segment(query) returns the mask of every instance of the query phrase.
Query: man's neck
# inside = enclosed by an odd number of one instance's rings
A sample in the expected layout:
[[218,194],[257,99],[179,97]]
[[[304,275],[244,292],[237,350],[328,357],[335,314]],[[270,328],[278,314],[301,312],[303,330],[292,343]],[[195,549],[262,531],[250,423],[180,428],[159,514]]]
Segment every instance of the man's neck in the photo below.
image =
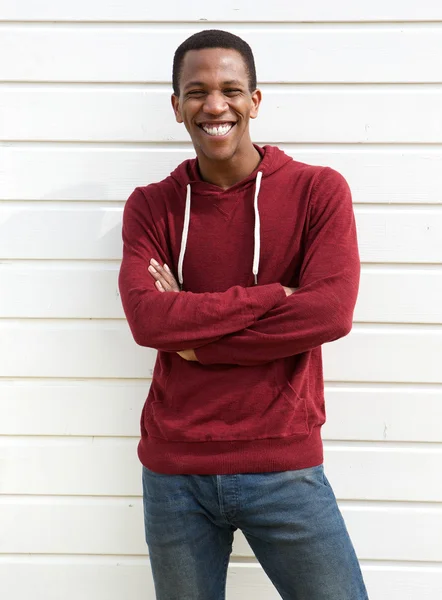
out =
[[198,157],[198,163],[201,178],[205,181],[223,189],[227,189],[245,178],[255,170],[261,161],[261,155],[252,144],[250,151],[244,156],[235,155],[231,160],[222,162],[222,161],[213,162],[208,160],[204,157]]

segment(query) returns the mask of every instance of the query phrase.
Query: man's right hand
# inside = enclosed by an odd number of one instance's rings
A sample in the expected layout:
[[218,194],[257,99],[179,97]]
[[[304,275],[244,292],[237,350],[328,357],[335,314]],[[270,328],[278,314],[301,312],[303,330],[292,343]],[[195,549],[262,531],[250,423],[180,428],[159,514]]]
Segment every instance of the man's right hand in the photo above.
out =
[[152,258],[148,270],[152,276],[155,280],[155,284],[157,288],[160,292],[172,292],[179,293],[180,289],[179,285],[167,264],[161,266],[156,260]]
[[283,288],[285,292],[287,297],[293,294],[298,288],[292,288],[284,286],[283,287]]

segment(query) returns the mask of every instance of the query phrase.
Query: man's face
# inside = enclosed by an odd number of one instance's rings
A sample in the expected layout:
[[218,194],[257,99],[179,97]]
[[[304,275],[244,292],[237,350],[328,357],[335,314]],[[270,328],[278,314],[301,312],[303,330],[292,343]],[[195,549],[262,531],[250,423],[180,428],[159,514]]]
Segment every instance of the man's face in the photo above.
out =
[[259,90],[250,92],[248,75],[244,59],[236,50],[217,48],[194,50],[185,53],[180,80],[180,97],[173,95],[172,102],[177,122],[184,123],[189,133],[198,156],[204,155],[208,160],[229,160],[238,152],[247,150],[250,144],[249,119],[257,116],[261,95]]

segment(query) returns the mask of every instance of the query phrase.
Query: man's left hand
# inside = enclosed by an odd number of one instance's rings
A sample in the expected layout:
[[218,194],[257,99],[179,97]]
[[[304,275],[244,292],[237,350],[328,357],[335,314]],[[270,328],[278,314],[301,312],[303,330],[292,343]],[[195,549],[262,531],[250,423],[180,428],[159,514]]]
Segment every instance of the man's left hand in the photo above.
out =
[[194,361],[198,362],[198,360],[195,353],[193,349],[188,349],[190,350],[186,350],[178,352],[179,355],[184,359],[188,361]]

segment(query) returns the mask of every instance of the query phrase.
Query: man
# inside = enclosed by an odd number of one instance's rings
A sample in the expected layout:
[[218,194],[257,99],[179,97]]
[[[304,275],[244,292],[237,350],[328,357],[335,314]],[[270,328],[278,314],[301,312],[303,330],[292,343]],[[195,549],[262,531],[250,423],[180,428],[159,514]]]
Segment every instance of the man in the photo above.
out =
[[258,147],[251,142],[249,120],[257,117],[262,94],[257,88],[253,55],[249,46],[235,35],[211,29],[193,35],[178,48],[174,56],[172,105],[177,121],[186,125],[198,158],[184,162],[164,181],[136,189],[126,203],[123,224],[124,250],[119,282],[124,309],[136,343],[159,350],[151,387],[142,415],[139,456],[142,463],[145,525],[156,592],[158,600],[217,600],[224,598],[226,577],[234,530],[241,529],[282,598],[289,600],[361,600],[367,597],[359,566],[332,490],[324,474],[320,429],[325,420],[321,346],[349,333],[358,290],[360,266],[351,196],[345,180],[334,170],[296,162],[275,147]]

